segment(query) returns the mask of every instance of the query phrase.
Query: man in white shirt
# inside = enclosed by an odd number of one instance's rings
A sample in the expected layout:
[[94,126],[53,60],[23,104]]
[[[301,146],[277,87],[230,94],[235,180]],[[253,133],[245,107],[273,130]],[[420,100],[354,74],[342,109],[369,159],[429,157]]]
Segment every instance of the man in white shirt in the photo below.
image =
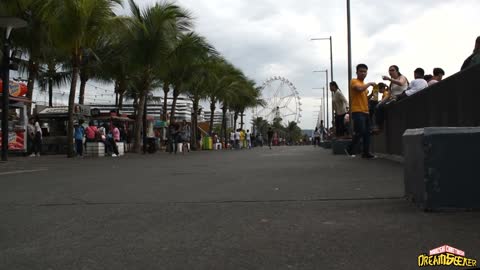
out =
[[415,80],[411,81],[409,88],[403,93],[407,96],[410,96],[428,87],[428,83],[427,82],[424,78],[424,70],[421,68],[417,68],[414,72],[414,76]]
[[248,129],[246,133],[247,148],[250,149],[252,148],[251,141],[251,133]]
[[240,149],[240,129],[237,129],[235,132],[235,146],[234,148],[236,149]]
[[443,79],[443,77],[445,74],[444,70],[440,68],[434,68],[433,73],[434,76],[432,78],[428,83],[428,86],[430,86],[436,83],[437,83]]
[[229,149],[234,149],[235,145],[235,133],[233,130],[230,134],[230,146],[231,148]]

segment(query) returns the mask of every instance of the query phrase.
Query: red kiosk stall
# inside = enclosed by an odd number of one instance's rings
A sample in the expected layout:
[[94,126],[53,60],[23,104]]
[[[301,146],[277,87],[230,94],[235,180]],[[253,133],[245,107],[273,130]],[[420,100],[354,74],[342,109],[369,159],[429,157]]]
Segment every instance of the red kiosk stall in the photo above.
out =
[[[27,142],[28,138],[27,129],[28,122],[27,113],[27,103],[31,103],[31,100],[27,99],[25,96],[27,92],[27,85],[21,82],[11,80],[9,83],[9,107],[8,114],[9,118],[8,125],[9,140],[8,141],[8,149],[13,152],[20,153],[27,153]],[[3,114],[4,110],[1,103],[0,106],[0,116]],[[2,79],[0,82],[0,93],[2,93],[3,85]],[[0,147],[2,145],[1,126],[0,124]],[[2,118],[0,117],[0,123]]]

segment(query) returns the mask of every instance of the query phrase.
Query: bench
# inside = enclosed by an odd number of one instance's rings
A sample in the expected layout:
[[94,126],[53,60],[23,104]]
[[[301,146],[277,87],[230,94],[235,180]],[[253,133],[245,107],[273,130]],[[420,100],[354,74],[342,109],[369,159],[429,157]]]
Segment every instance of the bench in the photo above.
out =
[[104,143],[100,142],[88,142],[86,143],[85,156],[90,157],[104,157],[105,155],[105,147]]

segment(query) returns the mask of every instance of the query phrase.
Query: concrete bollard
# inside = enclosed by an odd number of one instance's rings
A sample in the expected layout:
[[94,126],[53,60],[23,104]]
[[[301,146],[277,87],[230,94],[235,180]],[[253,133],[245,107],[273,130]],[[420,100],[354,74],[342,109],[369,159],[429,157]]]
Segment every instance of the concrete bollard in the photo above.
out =
[[406,131],[403,136],[405,195],[417,205],[425,210],[446,209],[450,208],[471,209],[480,208],[480,178],[478,168],[480,161],[480,128],[474,127],[428,127],[430,128],[412,129]]

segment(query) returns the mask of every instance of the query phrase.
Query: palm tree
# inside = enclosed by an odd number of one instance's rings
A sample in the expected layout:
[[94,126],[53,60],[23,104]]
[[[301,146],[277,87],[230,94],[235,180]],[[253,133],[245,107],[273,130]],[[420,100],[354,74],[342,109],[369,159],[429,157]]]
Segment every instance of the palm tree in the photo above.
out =
[[302,132],[300,128],[295,121],[290,121],[285,128],[285,131],[287,136],[287,140],[292,143],[298,142],[302,137]]
[[48,87],[49,107],[53,107],[53,87],[60,87],[68,84],[71,79],[71,71],[65,71],[64,66],[59,63],[58,58],[54,57],[53,54],[48,54],[50,55],[44,57],[44,64],[42,64],[39,70],[38,76],[37,80],[40,86],[42,92],[45,92]]
[[186,81],[187,95],[192,101],[193,105],[193,110],[191,122],[191,140],[190,142],[193,150],[197,150],[198,145],[197,144],[198,120],[199,106],[199,102],[207,97],[208,93],[207,89],[209,89],[208,78],[210,72],[209,67],[209,62],[208,60],[205,62],[200,62],[193,67],[195,71],[190,78]]
[[134,151],[139,153],[141,145],[141,132],[143,128],[143,112],[146,98],[149,92],[153,90],[154,84],[158,83],[163,65],[169,53],[172,49],[176,38],[180,32],[188,31],[192,26],[192,22],[189,13],[185,10],[174,4],[167,2],[158,3],[141,11],[137,4],[133,0],[129,0],[130,7],[132,14],[131,21],[128,26],[129,30],[129,39],[126,41],[128,50],[128,61],[131,66],[129,77],[138,94],[138,103],[136,109],[136,125],[134,137]]
[[[129,18],[119,17],[117,23],[103,36],[97,41],[98,47],[94,51],[98,57],[94,58],[99,60],[93,65],[86,65],[93,70],[92,74],[96,80],[106,83],[113,83],[115,92],[115,105],[122,110],[124,97],[128,89],[132,87],[128,76],[130,68],[128,54],[128,47],[125,41],[129,39],[128,29]],[[82,95],[82,87],[81,90],[80,98]]]
[[258,106],[262,106],[266,103],[260,98],[261,92],[260,88],[255,88],[255,82],[251,80],[247,79],[242,84],[241,92],[240,90],[237,94],[237,97],[232,105],[235,113],[235,124],[239,114],[241,118],[240,127],[243,130],[243,121],[244,113],[246,109]]
[[208,97],[210,104],[210,117],[209,134],[211,135],[213,131],[213,126],[214,114],[216,107],[217,102],[221,99],[223,95],[229,95],[233,93],[233,91],[238,83],[238,79],[241,75],[241,72],[232,65],[225,60],[226,59],[215,57],[217,58],[212,59],[209,65],[209,69],[208,78],[209,86],[207,90],[208,92]]
[[187,92],[186,83],[189,79],[196,71],[196,66],[207,61],[209,56],[217,54],[213,47],[207,43],[206,39],[193,32],[185,34],[181,34],[175,47],[168,57],[168,73],[171,75],[168,81],[171,81],[173,86],[173,98],[171,107],[170,122],[174,122],[175,116],[176,103],[178,96],[183,92]]
[[74,157],[73,134],[73,114],[76,91],[76,87],[82,59],[82,54],[85,49],[89,49],[94,41],[104,33],[106,25],[112,23],[115,16],[113,9],[115,5],[121,4],[121,0],[71,0],[67,1],[61,0],[45,0],[42,11],[44,18],[48,18],[53,35],[56,44],[65,51],[70,53],[70,64],[72,68],[72,73],[70,91],[69,95],[68,110],[69,117],[67,131],[68,157]]
[[253,129],[254,129],[256,134],[260,134],[264,137],[267,137],[267,133],[269,125],[268,121],[264,119],[261,117],[256,117],[258,118],[254,118],[251,123],[252,123]]
[[261,98],[261,88],[259,87],[255,87],[253,86],[255,83],[252,80],[251,84],[253,87],[251,89],[250,87],[251,94],[247,100],[246,105],[242,110],[241,113],[241,117],[242,129],[243,127],[243,118],[245,115],[245,110],[252,108],[259,107],[263,107],[267,104],[265,100]]
[[[3,4],[6,10],[14,13],[9,15],[19,16],[27,22],[27,27],[18,30],[13,33],[12,38],[15,45],[25,51],[28,56],[28,60],[22,63],[23,68],[22,72],[25,71],[28,73],[27,88],[26,98],[31,99],[33,95],[34,86],[36,79],[39,75],[42,58],[43,50],[48,49],[50,45],[50,37],[47,25],[46,19],[41,16],[40,10],[42,7],[41,1],[22,0],[15,3],[14,5],[13,1],[7,1],[8,3]],[[27,113],[29,117],[31,112],[30,102],[27,106]],[[3,8],[0,5],[0,10]]]

